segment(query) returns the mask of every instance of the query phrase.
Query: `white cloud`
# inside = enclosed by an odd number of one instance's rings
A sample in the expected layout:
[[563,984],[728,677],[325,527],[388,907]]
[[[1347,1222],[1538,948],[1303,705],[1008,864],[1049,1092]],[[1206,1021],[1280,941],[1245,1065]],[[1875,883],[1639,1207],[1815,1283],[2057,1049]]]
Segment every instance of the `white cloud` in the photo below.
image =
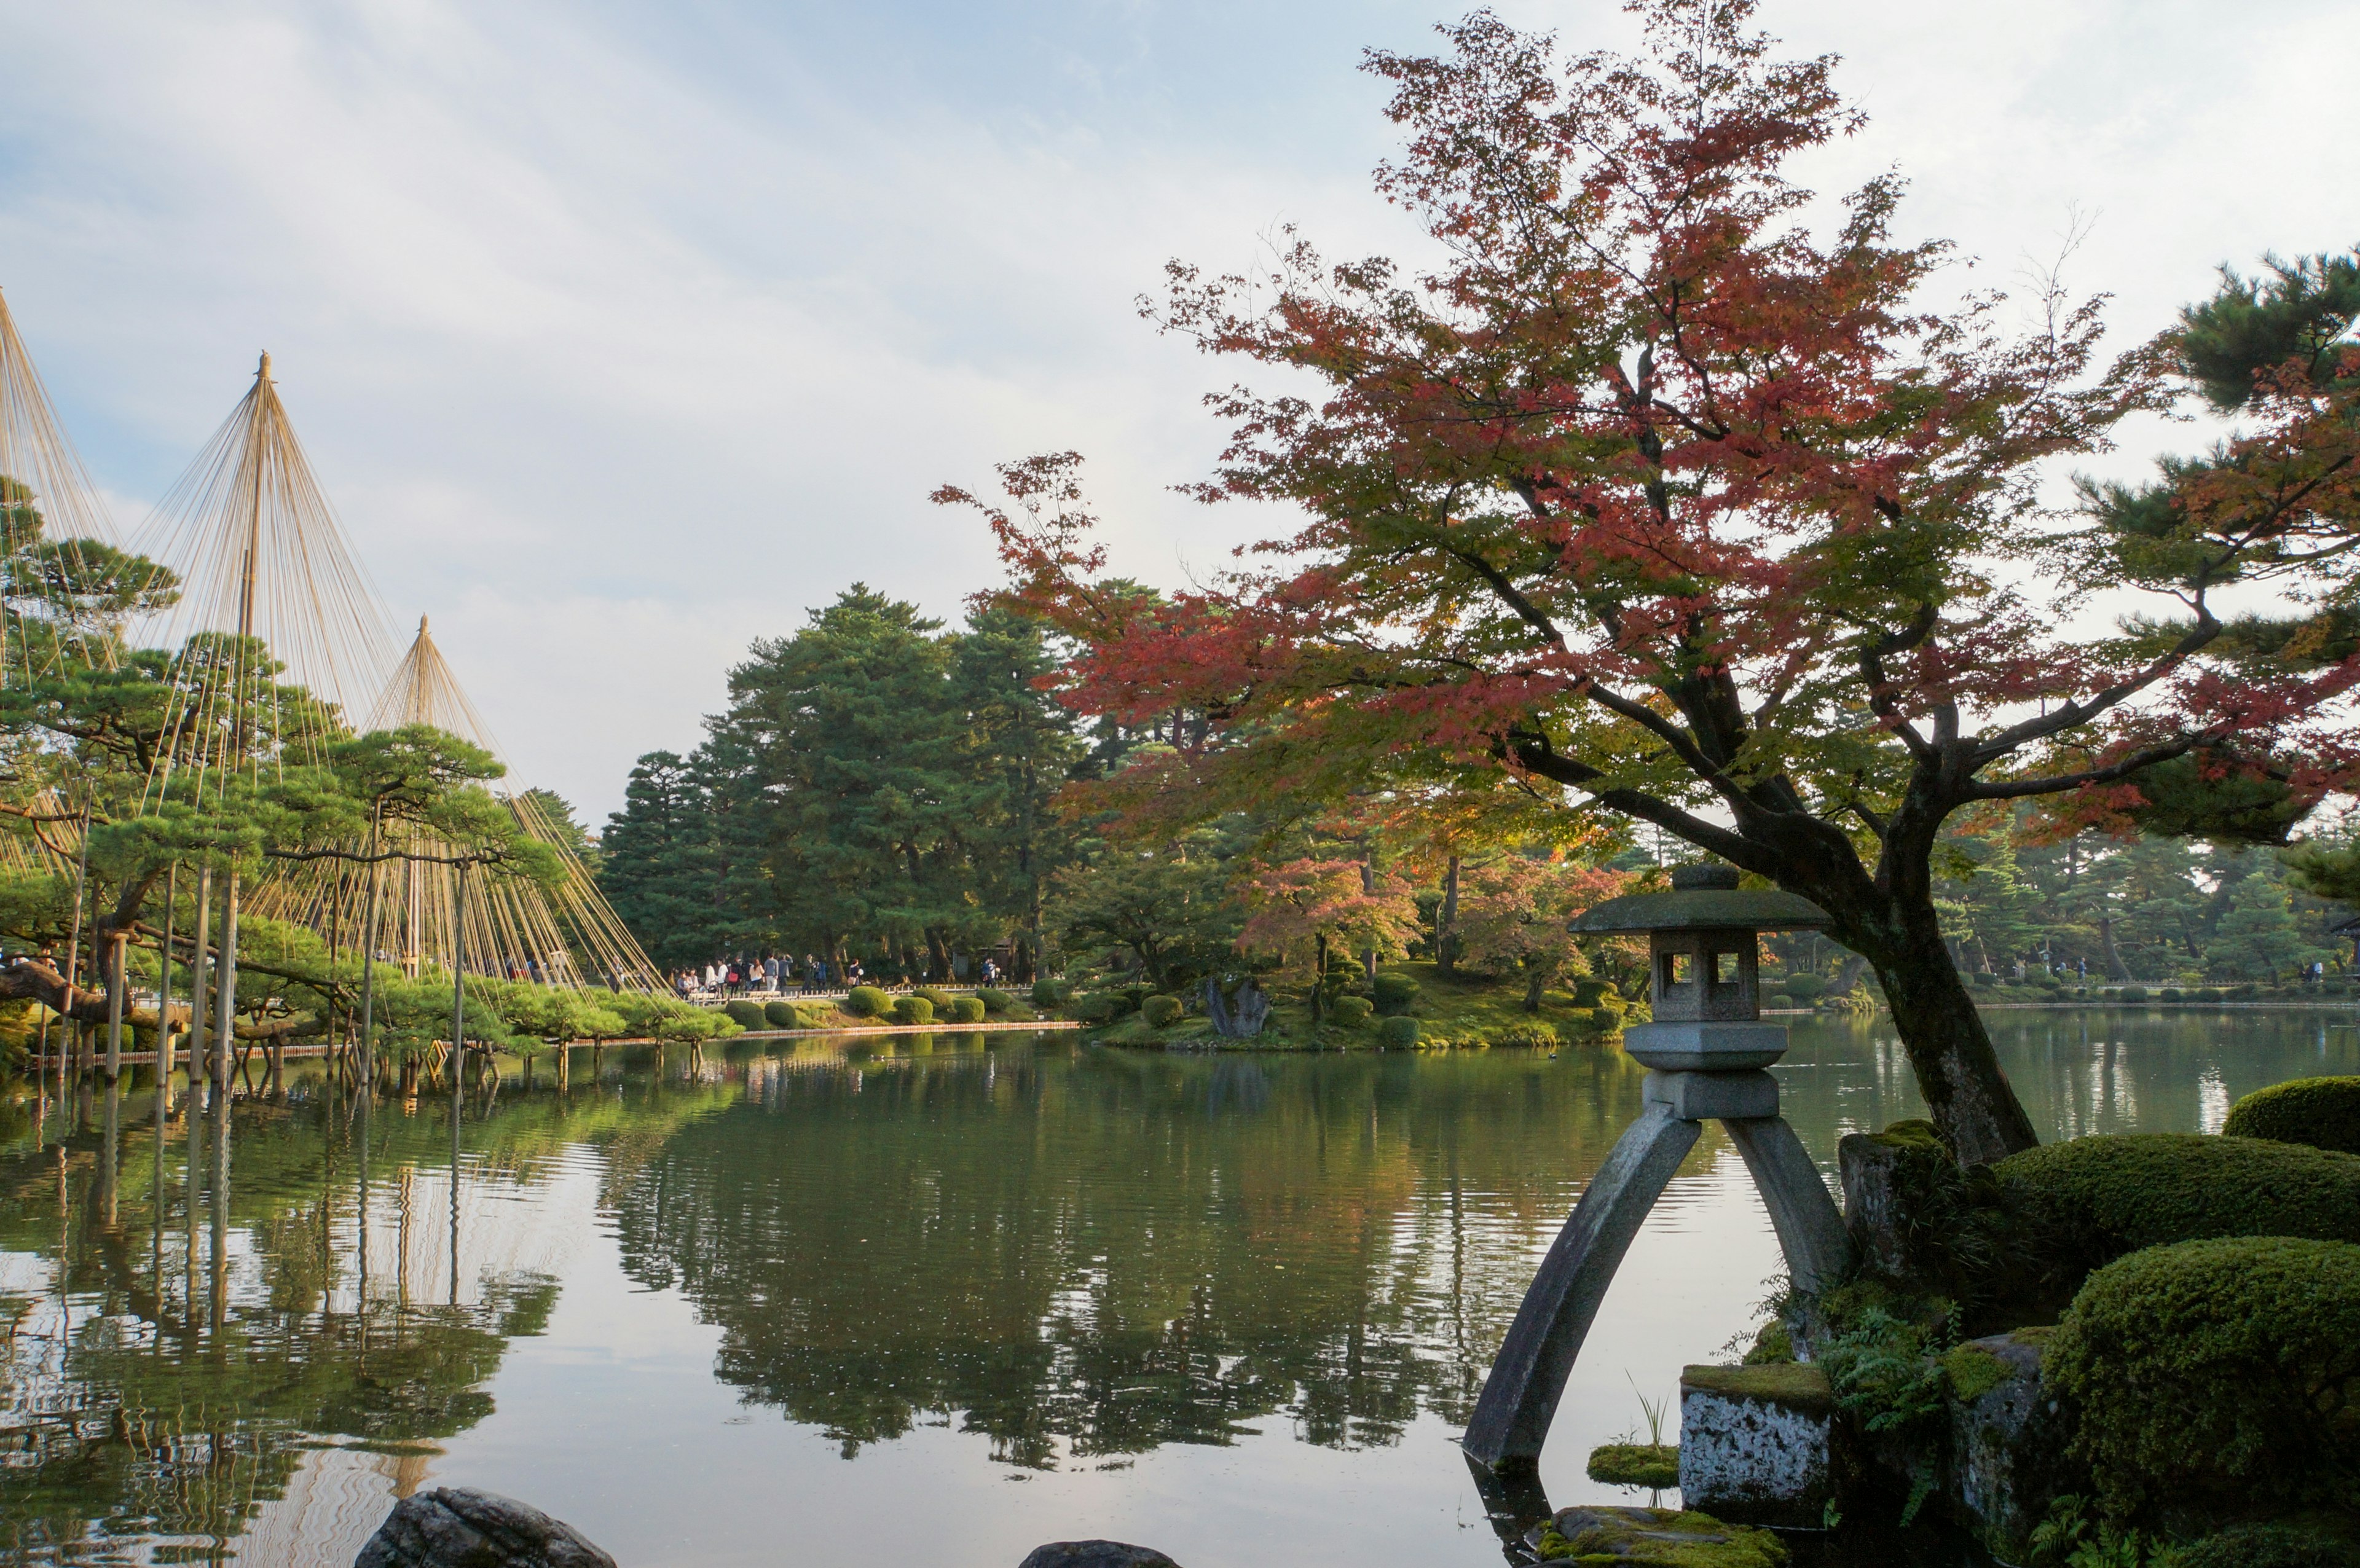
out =
[[[638,752],[692,744],[748,637],[781,631],[857,577],[950,615],[993,571],[980,531],[923,500],[938,481],[982,482],[994,460],[1068,445],[1088,452],[1124,570],[1171,581],[1254,528],[1170,496],[1218,448],[1196,396],[1232,375],[1136,321],[1131,303],[1172,253],[1233,267],[1277,221],[1296,220],[1337,254],[1401,237],[1364,179],[1390,141],[1378,87],[1351,72],[1362,41],[1417,47],[1420,16],[1396,5],[1189,17],[1144,5],[936,13],[912,6],[777,19],[765,10],[387,0],[346,9],[293,4],[44,5],[6,2],[12,91],[0,106],[0,278],[103,485],[117,495],[157,495],[241,390],[257,350],[270,347],[290,408],[399,627],[423,610],[525,780],[555,786],[602,817]],[[2049,250],[2076,205],[2100,219],[2073,276],[2118,291],[2126,342],[2205,287],[2214,262],[2360,236],[2328,155],[2360,132],[2360,111],[2334,86],[2354,30],[2349,6],[2290,4],[2235,20],[2196,4],[1864,4],[1788,0],[1765,18],[1804,49],[1848,51],[1844,81],[1876,117],[1869,134],[1819,159],[1831,183],[1898,163],[1917,181],[1907,222],[1959,239],[1994,282]],[[1517,7],[1577,41],[1628,36],[1624,17],[1591,5]]]

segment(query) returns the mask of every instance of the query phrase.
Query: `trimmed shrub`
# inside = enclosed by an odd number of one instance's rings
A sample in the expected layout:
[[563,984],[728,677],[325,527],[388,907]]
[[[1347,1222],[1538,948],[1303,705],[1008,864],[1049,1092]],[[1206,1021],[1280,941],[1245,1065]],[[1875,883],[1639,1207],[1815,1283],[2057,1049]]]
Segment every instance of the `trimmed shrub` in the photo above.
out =
[[2227,1136],[2268,1139],[2360,1156],[2360,1076],[2327,1076],[2289,1081],[2249,1094],[2233,1105],[2223,1130]]
[[1371,984],[1372,999],[1377,1011],[1390,1015],[1404,1011],[1413,1004],[1419,990],[1419,983],[1412,977],[1394,974],[1380,974]]
[[2020,1313],[2014,1322],[2038,1322],[2070,1301],[2092,1270],[2143,1248],[2201,1239],[2280,1236],[2360,1244],[2360,1157],[2251,1138],[2158,1133],[2092,1136],[2024,1151],[1989,1168],[1987,1196],[1997,1203],[1978,1223],[1991,1254],[1981,1271]]
[[1797,973],[1788,976],[1785,983],[1785,989],[1799,1001],[1808,1004],[1826,993],[1828,983],[1825,977],[1815,973]]
[[946,1014],[954,999],[951,995],[936,987],[929,986],[920,986],[913,989],[908,994],[926,1000],[937,1014]]
[[803,1027],[802,1015],[794,1004],[781,1000],[772,1000],[763,1004],[761,1009],[764,1020],[769,1028],[776,1029],[792,1029]]
[[2136,1253],[2093,1273],[2066,1314],[2043,1360],[2043,1383],[2079,1407],[2073,1452],[2088,1464],[2109,1509],[2128,1513],[2166,1499],[2176,1507],[2207,1497],[2243,1511],[2255,1503],[2335,1501],[2360,1491],[2360,1245],[2276,1236],[2191,1241]]
[[952,998],[948,1010],[948,1021],[965,1024],[979,1023],[984,1021],[987,1010],[985,1004],[978,997],[969,996]]
[[1773,992],[1763,997],[1763,1006],[1772,1008],[1793,1008],[1796,1005],[1796,999],[1789,994],[1783,992]]
[[892,1013],[895,1022],[903,1025],[925,1025],[934,1021],[934,1010],[933,1003],[926,996],[912,994],[894,999]]
[[2133,985],[2123,987],[2119,993],[2119,999],[2125,1004],[2145,1004],[2149,998],[2148,991],[2143,985]]
[[1554,1027],[1544,1021],[1519,1018],[1492,1032],[1491,1039],[1493,1044],[1508,1046],[1557,1047],[1559,1043],[1559,1038]]
[[1074,1017],[1085,1025],[1098,1026],[1111,1022],[1123,1010],[1120,997],[1107,993],[1097,993],[1084,996],[1074,1003],[1072,1009]]
[[1607,1006],[1601,1006],[1590,1009],[1590,1023],[1596,1031],[1602,1035],[1620,1034],[1624,1025],[1625,1010]]
[[1147,997],[1142,1006],[1142,1012],[1147,1023],[1155,1028],[1164,1028],[1178,1020],[1183,1015],[1185,1007],[1178,997],[1166,995],[1154,995]]
[[876,1018],[884,1016],[891,1009],[891,999],[883,989],[870,985],[860,985],[850,988],[843,1004],[844,1010],[857,1018]]
[[1389,1049],[1409,1049],[1416,1046],[1420,1037],[1419,1022],[1412,1018],[1397,1015],[1382,1019],[1376,1028],[1380,1046]]
[[976,998],[988,1013],[1003,1014],[1011,1011],[1014,1004],[1013,999],[1006,991],[992,987],[983,987],[975,992]]
[[1071,987],[1066,982],[1043,976],[1034,982],[1031,990],[1031,1002],[1035,1007],[1047,1008],[1062,1005],[1071,995]]
[[1328,1009],[1330,1020],[1341,1027],[1355,1029],[1364,1027],[1373,1014],[1374,1005],[1369,998],[1351,995],[1337,996],[1329,1002]]
[[766,1026],[765,1009],[761,1004],[748,999],[740,998],[727,1001],[721,1010],[742,1029],[758,1029]]
[[2160,1000],[2166,1003],[2178,1003],[2183,1000],[2183,992],[2178,987],[2163,987],[2160,992]]

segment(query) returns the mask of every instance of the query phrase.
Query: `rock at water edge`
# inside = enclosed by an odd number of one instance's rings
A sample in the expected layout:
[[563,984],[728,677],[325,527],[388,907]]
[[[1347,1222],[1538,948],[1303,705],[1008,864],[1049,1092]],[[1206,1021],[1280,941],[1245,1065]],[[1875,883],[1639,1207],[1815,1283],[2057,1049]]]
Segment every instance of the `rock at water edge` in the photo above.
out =
[[1728,1524],[1700,1512],[1650,1508],[1590,1506],[1565,1508],[1525,1534],[1525,1544],[1544,1562],[1612,1563],[1636,1568],[1783,1568],[1789,1559],[1786,1549],[1770,1530]]
[[1173,1559],[1153,1549],[1105,1540],[1093,1540],[1046,1543],[1033,1550],[1022,1562],[1019,1568],[1179,1568]]
[[1688,1367],[1682,1373],[1678,1474],[1683,1502],[1725,1519],[1748,1523],[1811,1528],[1821,1526],[1832,1491],[1830,1455],[1835,1403],[1825,1372],[1816,1365],[1786,1363],[1736,1367]]
[[1950,1408],[1950,1465],[1944,1490],[1946,1510],[1979,1535],[1988,1549],[2009,1560],[2022,1560],[2029,1546],[2031,1530],[2046,1516],[2050,1501],[2060,1492],[2071,1489],[2065,1450],[2069,1434],[2055,1402],[2040,1387],[2040,1359],[2050,1328],[2027,1328],[1971,1341],[1951,1350],[1944,1359],[1953,1394]]
[[515,1499],[469,1488],[446,1487],[418,1494],[400,1501],[355,1559],[355,1568],[617,1568],[614,1559],[564,1523]]

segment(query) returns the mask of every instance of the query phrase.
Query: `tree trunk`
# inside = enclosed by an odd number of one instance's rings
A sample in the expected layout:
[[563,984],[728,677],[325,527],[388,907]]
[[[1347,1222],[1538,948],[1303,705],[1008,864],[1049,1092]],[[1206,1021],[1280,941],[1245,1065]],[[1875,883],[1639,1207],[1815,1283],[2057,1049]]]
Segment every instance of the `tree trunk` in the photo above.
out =
[[1535,965],[1531,970],[1524,1002],[1524,1010],[1529,1014],[1536,1014],[1540,1011],[1545,982],[1546,977],[1545,970]]
[[1445,975],[1454,975],[1458,956],[1457,920],[1461,859],[1454,855],[1448,858],[1442,901],[1437,920],[1437,961],[1438,972]]
[[1917,1080],[1933,1118],[1962,1165],[1987,1164],[2038,1144],[2029,1119],[2009,1088],[1983,1024],[1928,911],[1918,929],[1887,950],[1872,956]]
[[2113,931],[2113,920],[2111,916],[2100,916],[2098,924],[2103,953],[2112,978],[2118,983],[2129,983],[2133,978],[2119,953]]
[[1311,993],[1311,1008],[1314,1023],[1325,1021],[1325,996],[1328,945],[1328,940],[1323,932],[1316,936],[1315,976]]

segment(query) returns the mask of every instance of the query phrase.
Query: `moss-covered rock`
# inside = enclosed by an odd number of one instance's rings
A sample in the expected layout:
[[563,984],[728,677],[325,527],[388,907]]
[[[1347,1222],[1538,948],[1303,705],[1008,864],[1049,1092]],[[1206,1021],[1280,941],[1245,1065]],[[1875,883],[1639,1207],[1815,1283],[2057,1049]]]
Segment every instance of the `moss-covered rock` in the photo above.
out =
[[1544,1561],[1583,1564],[1586,1568],[1629,1564],[1633,1568],[1782,1568],[1788,1561],[1787,1550],[1771,1531],[1724,1523],[1704,1513],[1665,1509],[1589,1507],[1566,1508],[1528,1533],[1525,1541]]
[[2360,1156],[2360,1076],[2324,1076],[2289,1081],[2247,1094],[2232,1107],[2223,1128],[2224,1135],[2299,1144]]
[[1684,1369],[1681,1381],[1681,1439],[1677,1451],[1683,1501],[1750,1523],[1816,1527],[1820,1521],[1833,1491],[1832,1449],[1837,1398],[1823,1367],[1788,1361],[1732,1367],[1691,1366]]
[[2341,1502],[2360,1496],[2360,1245],[2263,1236],[2190,1242],[2137,1252],[2094,1272],[2068,1312],[2044,1357],[2044,1385],[2077,1412],[2072,1451],[2087,1464],[2109,1511],[2131,1516],[2160,1509],[2234,1519],[2271,1505]]
[[2041,1360],[2054,1331],[2042,1326],[1962,1343],[1940,1357],[1949,1390],[1941,1475],[1943,1510],[1981,1537],[1985,1546],[2005,1561],[2025,1562],[2032,1533],[2055,1497],[2069,1489],[2078,1478],[2067,1454],[2068,1432],[2057,1407],[2042,1388]]
[[1678,1485],[1678,1448],[1677,1444],[1612,1443],[1591,1450],[1585,1469],[1590,1480],[1606,1485],[1666,1489]]

